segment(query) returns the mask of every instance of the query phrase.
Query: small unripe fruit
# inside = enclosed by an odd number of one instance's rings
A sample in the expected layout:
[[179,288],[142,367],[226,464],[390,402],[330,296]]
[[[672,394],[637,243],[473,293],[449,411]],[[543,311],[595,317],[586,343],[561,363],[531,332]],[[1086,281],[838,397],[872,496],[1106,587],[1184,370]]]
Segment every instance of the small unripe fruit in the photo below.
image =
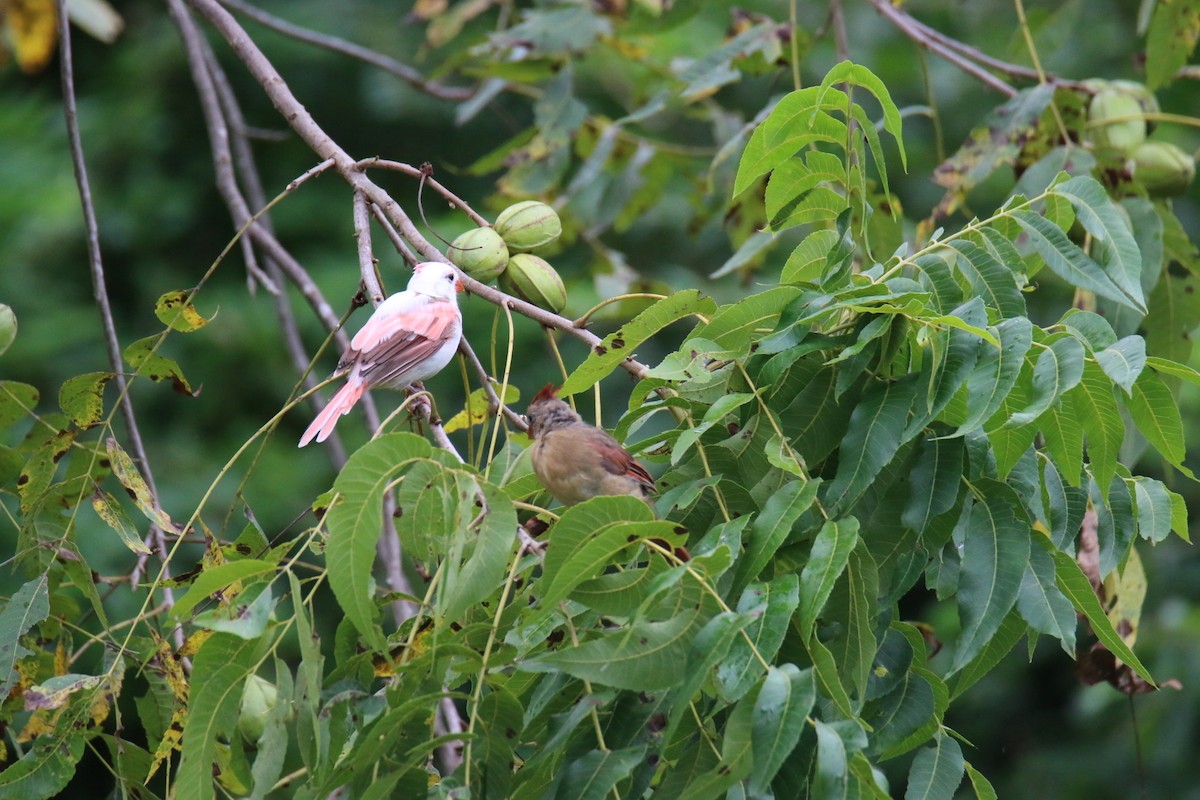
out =
[[[1114,80],[1109,84],[1112,88],[1123,92],[1135,99],[1145,114],[1159,114],[1161,109],[1156,96],[1143,84],[1135,81],[1125,80]],[[1156,126],[1156,120],[1146,120],[1148,132],[1153,132]]]
[[499,276],[505,269],[509,256],[508,249],[502,237],[493,228],[479,227],[466,232],[457,237],[450,246],[447,254],[452,261],[469,276],[484,283],[490,282]]
[[[1097,93],[1093,98],[1089,107],[1089,121],[1097,124],[1092,130],[1092,139],[1099,148],[1116,150],[1126,154],[1145,141],[1146,131],[1146,121],[1140,117],[1144,112],[1137,99],[1125,91],[1110,86]],[[1119,119],[1119,121],[1105,122],[1111,119]]]
[[508,207],[497,216],[494,226],[510,250],[519,252],[532,250],[552,242],[560,236],[562,231],[561,222],[553,208],[538,201],[523,201]]
[[256,675],[250,675],[244,686],[243,695],[237,725],[238,731],[247,742],[252,743],[257,742],[264,732],[268,717],[278,702],[278,690],[273,684]]
[[525,253],[519,253],[512,256],[505,271],[500,278],[500,288],[509,294],[513,294],[535,305],[558,313],[566,306],[566,290],[561,278],[551,265],[539,257]]
[[1195,176],[1195,163],[1191,156],[1173,144],[1162,142],[1153,141],[1143,143],[1133,153],[1134,170],[1133,177],[1139,183],[1152,195],[1164,196],[1179,195],[1187,190]]

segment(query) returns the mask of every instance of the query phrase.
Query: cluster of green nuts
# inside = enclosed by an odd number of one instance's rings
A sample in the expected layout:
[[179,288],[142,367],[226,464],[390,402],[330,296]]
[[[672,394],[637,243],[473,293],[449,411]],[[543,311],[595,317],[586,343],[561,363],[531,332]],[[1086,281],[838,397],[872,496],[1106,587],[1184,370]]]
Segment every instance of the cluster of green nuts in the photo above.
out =
[[1116,80],[1112,81],[1090,81],[1087,88],[1094,93],[1088,108],[1092,142],[1101,153],[1108,151],[1130,161],[1133,176],[1150,194],[1158,196],[1178,195],[1186,191],[1195,176],[1195,164],[1191,156],[1171,143],[1147,140],[1147,134],[1154,130],[1154,120],[1145,118],[1160,111],[1156,97],[1143,85],[1134,81]]
[[497,279],[502,290],[548,310],[559,312],[566,306],[566,292],[562,279],[549,263],[532,252],[555,241],[562,234],[561,221],[552,207],[537,201],[523,201],[510,206],[498,215],[492,227],[479,227],[466,232],[456,238],[450,246],[449,257],[469,276],[486,283]]

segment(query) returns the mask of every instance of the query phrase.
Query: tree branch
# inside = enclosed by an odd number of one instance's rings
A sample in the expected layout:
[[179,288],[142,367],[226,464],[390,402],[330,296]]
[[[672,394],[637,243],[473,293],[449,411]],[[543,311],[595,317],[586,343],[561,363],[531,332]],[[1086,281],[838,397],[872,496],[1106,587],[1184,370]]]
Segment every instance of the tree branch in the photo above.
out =
[[219,0],[226,6],[281,34],[300,41],[354,58],[377,67],[394,75],[413,87],[427,94],[441,99],[462,101],[473,97],[477,90],[473,88],[450,87],[428,80],[417,70],[390,57],[348,41],[298,26],[238,0]]
[[[75,92],[69,20],[65,0],[58,0],[57,7],[59,28],[61,77],[65,120],[73,166],[84,219],[88,257],[94,295],[101,318],[106,349],[119,397],[118,401],[136,463],[149,489],[154,506],[160,509],[159,496],[136,418],[123,366],[123,358],[107,289],[97,222],[80,132]],[[162,560],[163,578],[171,578],[167,557],[168,550],[164,533],[158,525],[150,523],[146,541]],[[165,604],[171,608],[174,604],[174,595],[171,587],[161,587]],[[178,648],[183,646],[183,629],[176,626],[171,634]],[[138,575],[144,567],[146,556],[140,556],[133,572]]]

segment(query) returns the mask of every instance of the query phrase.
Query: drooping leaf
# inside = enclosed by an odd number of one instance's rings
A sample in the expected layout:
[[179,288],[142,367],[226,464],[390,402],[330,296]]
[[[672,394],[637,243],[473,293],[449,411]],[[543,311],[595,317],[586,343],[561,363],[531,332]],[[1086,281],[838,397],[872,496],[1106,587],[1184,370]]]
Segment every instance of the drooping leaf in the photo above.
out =
[[[447,434],[486,423],[489,418],[489,401],[486,391],[481,388],[471,392],[463,410],[458,412],[445,423],[444,428]],[[520,392],[517,387],[510,384],[503,387],[504,394],[501,400],[505,405],[511,405],[520,400]]]
[[758,578],[790,533],[796,520],[814,503],[820,480],[801,481],[795,480],[786,483],[768,498],[761,513],[755,518],[746,548],[738,562],[732,587],[734,593],[742,591],[749,582]]
[[698,325],[688,339],[704,339],[714,342],[723,349],[743,354],[749,351],[750,343],[755,330],[761,328],[770,328],[786,306],[800,295],[800,288],[792,286],[778,286],[763,292],[746,297],[735,303],[719,307],[708,322]]
[[1154,372],[1143,371],[1134,384],[1130,397],[1126,399],[1126,406],[1137,428],[1151,444],[1172,466],[1190,476],[1190,471],[1182,464],[1186,454],[1182,421],[1178,406],[1170,390]]
[[962,545],[962,562],[957,600],[963,628],[955,655],[954,669],[960,669],[973,659],[996,633],[1004,619],[1017,600],[1023,575],[1029,560],[1030,523],[1020,499],[1009,485],[988,478],[972,483],[978,495],[971,510]]
[[86,429],[98,423],[103,415],[103,395],[106,384],[114,377],[112,373],[104,372],[94,372],[76,376],[67,380],[60,389],[59,398],[60,407],[77,426]]
[[[478,487],[486,509],[476,528],[468,528],[462,532],[468,540],[466,546],[467,554],[459,567],[456,559],[450,559],[446,575],[446,593],[442,596],[438,611],[448,619],[458,619],[471,607],[491,594],[501,581],[516,540],[515,532],[518,524],[516,511],[503,491],[489,483],[481,482]],[[471,508],[476,509],[472,501]]]
[[169,382],[174,390],[180,394],[193,395],[197,394],[183,373],[181,368],[176,361],[160,354],[158,350],[163,336],[151,336],[133,342],[124,349],[122,355],[137,375],[143,376],[155,382]]
[[1127,222],[1101,185],[1091,176],[1079,175],[1053,186],[1052,193],[1065,198],[1070,202],[1077,220],[1093,238],[1093,252],[1104,271],[1116,286],[1144,312],[1145,304],[1142,281],[1142,259],[1140,251]]
[[1068,655],[1074,657],[1076,618],[1074,608],[1057,587],[1053,562],[1042,548],[1032,547],[1030,554],[1030,560],[1022,580],[1017,607],[1022,617],[1034,630],[1057,638]]
[[1070,335],[1062,335],[1048,342],[1046,347],[1039,352],[1032,373],[1032,392],[1024,408],[1012,415],[1005,423],[1006,427],[1015,427],[1034,422],[1056,402],[1060,396],[1078,384],[1082,377],[1084,366],[1084,347]]
[[817,105],[817,99],[824,94],[822,88],[814,86],[791,92],[778,102],[767,117],[754,131],[742,155],[732,193],[734,197],[738,196],[759,178],[777,167],[804,147],[816,141],[839,145],[846,140],[846,125]]
[[1146,366],[1146,342],[1141,336],[1132,335],[1123,338],[1107,348],[1095,354],[1096,362],[1114,383],[1122,388],[1127,395],[1131,393],[1133,384]]
[[100,518],[116,531],[125,545],[135,553],[152,553],[151,549],[146,545],[124,509],[113,496],[98,488],[92,498],[92,506]]
[[826,488],[826,502],[832,512],[844,511],[849,508],[896,454],[905,440],[904,436],[909,414],[916,397],[916,385],[915,380],[903,380],[873,383],[851,415],[850,428],[840,447],[838,472]]
[[690,642],[695,634],[698,612],[685,612],[666,620],[650,622],[636,621],[616,632],[603,634],[574,646],[543,654],[518,662],[522,668],[535,671],[561,670],[571,675],[600,685],[635,691],[646,691],[670,688],[682,680],[678,666],[686,661]]
[[672,323],[694,314],[710,315],[717,306],[712,300],[697,290],[689,289],[677,293],[658,301],[608,336],[590,352],[586,360],[570,374],[558,393],[564,397],[576,394],[587,389],[614,370],[622,361],[636,354],[636,348],[659,331]]
[[816,700],[815,678],[812,669],[801,670],[792,663],[769,668],[754,703],[751,736],[754,769],[749,784],[751,795],[764,791],[798,743],[805,727],[805,721]]
[[1069,239],[1065,233],[1051,221],[1032,211],[1018,209],[1010,213],[1028,236],[1031,245],[1042,258],[1051,271],[1073,286],[1093,292],[1097,295],[1129,307],[1143,314],[1146,310],[1139,286],[1136,292],[1129,293],[1122,287],[1117,285],[1105,270]]
[[189,712],[184,729],[182,755],[174,781],[176,797],[182,800],[209,800],[213,793],[213,763],[216,758],[219,736],[228,736],[234,729],[240,704],[242,683],[252,670],[255,653],[260,643],[254,640],[246,640],[227,633],[215,633],[204,642],[194,660],[193,674],[204,676],[204,680],[195,682],[189,698]]
[[0,695],[7,697],[18,677],[14,667],[17,662],[33,653],[20,643],[20,638],[28,633],[33,626],[46,619],[50,610],[48,588],[48,576],[44,574],[25,583],[13,594],[0,612]]
[[1072,397],[1072,407],[1080,420],[1086,436],[1088,458],[1094,477],[1105,494],[1116,470],[1117,457],[1125,431],[1125,425],[1117,405],[1111,383],[1098,366],[1090,363],[1085,363],[1083,376],[1079,385],[1069,393]]
[[811,554],[800,575],[800,590],[799,623],[802,636],[806,639],[811,637],[817,620],[833,589],[835,583],[847,566],[850,556],[858,541],[859,523],[853,516],[840,520],[829,520],[822,526],[813,543]]
[[376,621],[377,609],[372,596],[372,569],[382,525],[382,495],[395,477],[416,460],[430,457],[432,448],[425,439],[409,433],[397,433],[382,436],[370,442],[352,455],[335,482],[334,489],[341,497],[329,509],[325,516],[330,542],[327,551],[327,563],[330,585],[347,616],[369,643],[381,650],[385,647],[381,631]]
[[187,615],[199,604],[206,601],[216,592],[233,584],[256,576],[274,573],[278,566],[272,562],[255,559],[245,559],[217,565],[205,569],[193,580],[189,589],[171,608],[170,615],[173,619],[181,619]]
[[606,751],[591,751],[564,766],[564,775],[555,798],[575,798],[582,800],[602,800],[609,795],[618,782],[625,778],[645,757],[645,746]]
[[124,450],[115,439],[110,437],[105,443],[113,473],[132,498],[139,509],[149,520],[165,531],[179,532],[178,528],[164,510],[159,505],[142,476],[135,466],[132,459]]
[[1172,81],[1178,69],[1186,64],[1200,37],[1200,4],[1193,0],[1177,0],[1173,2],[1155,4],[1146,40],[1146,64],[1147,88],[1154,90]]
[[979,344],[980,354],[966,383],[966,417],[958,425],[956,435],[963,435],[979,428],[1000,408],[1017,380],[1026,355],[1032,344],[1032,325],[1026,317],[1014,317],[1002,321],[995,328],[1000,344],[999,349],[983,343]]
[[799,578],[794,574],[788,574],[767,582],[752,582],[738,599],[737,613],[751,616],[751,623],[744,628],[745,636],[735,639],[726,658],[719,666],[717,672],[718,693],[729,703],[740,699],[756,682],[764,670],[763,659],[769,664],[782,644],[799,601]]
[[1114,655],[1131,668],[1144,680],[1153,685],[1153,679],[1137,657],[1113,627],[1102,607],[1088,579],[1083,573],[1076,560],[1069,555],[1053,548],[1051,544],[1040,537],[1034,538],[1053,558],[1058,587],[1077,610],[1086,616],[1093,632]]
[[964,763],[960,747],[955,739],[948,734],[939,732],[932,747],[922,750],[914,759],[908,778],[908,787],[905,794],[905,800],[952,800],[964,774]]
[[982,298],[987,306],[1000,312],[1002,317],[1024,316],[1026,312],[1025,301],[1011,269],[1003,264],[987,250],[967,240],[956,240],[949,245],[957,254],[956,265],[970,286],[970,294]]

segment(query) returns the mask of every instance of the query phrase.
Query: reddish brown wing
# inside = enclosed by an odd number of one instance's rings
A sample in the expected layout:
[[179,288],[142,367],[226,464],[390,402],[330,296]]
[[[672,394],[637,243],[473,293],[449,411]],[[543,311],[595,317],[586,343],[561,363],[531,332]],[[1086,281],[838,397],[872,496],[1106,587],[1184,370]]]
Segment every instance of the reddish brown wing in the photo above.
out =
[[596,437],[597,448],[601,454],[603,467],[612,474],[628,476],[639,482],[648,492],[653,492],[656,488],[654,480],[647,470],[624,449],[615,439],[605,432],[597,430],[601,436]]

